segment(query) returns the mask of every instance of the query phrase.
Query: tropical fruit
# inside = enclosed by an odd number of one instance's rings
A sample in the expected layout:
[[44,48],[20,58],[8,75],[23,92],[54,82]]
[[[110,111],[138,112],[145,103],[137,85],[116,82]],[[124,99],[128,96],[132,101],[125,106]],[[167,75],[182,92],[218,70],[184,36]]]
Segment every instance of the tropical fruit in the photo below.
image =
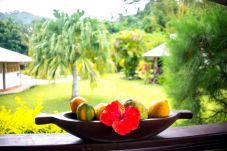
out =
[[148,117],[151,118],[153,117],[156,118],[166,117],[169,116],[170,110],[169,104],[167,100],[154,100],[156,101],[152,101],[151,104],[148,109]]
[[86,102],[88,101],[84,98],[82,97],[74,97],[70,102],[70,107],[72,112],[75,113],[76,113],[77,109],[77,108],[81,103]]
[[77,115],[77,119],[79,120],[86,121],[90,121],[94,119],[95,115],[95,111],[92,105],[87,104],[87,103],[84,102],[80,104],[77,108],[76,115]]
[[95,111],[95,116],[98,121],[101,114],[105,108],[108,104],[106,103],[100,103],[98,104],[94,107]]
[[145,106],[141,103],[133,99],[131,99],[127,100],[124,104],[125,107],[131,106],[130,105],[135,107],[139,110],[140,114],[140,119],[143,120],[148,118],[148,112]]

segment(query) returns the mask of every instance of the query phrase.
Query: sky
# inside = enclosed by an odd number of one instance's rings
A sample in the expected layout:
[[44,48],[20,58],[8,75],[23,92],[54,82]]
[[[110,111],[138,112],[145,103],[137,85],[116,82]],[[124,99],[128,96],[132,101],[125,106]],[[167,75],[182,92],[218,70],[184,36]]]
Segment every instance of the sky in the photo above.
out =
[[54,9],[58,9],[69,14],[71,14],[77,10],[77,9],[84,10],[86,15],[91,17],[95,17],[99,19],[111,19],[111,15],[115,18],[117,17],[119,13],[121,13],[127,15],[135,14],[139,6],[142,10],[144,8],[145,4],[149,0],[142,0],[142,2],[133,4],[132,5],[128,5],[124,3],[124,0],[0,0],[0,12],[11,12],[16,10],[29,12],[35,15],[51,18],[53,18],[52,14]]

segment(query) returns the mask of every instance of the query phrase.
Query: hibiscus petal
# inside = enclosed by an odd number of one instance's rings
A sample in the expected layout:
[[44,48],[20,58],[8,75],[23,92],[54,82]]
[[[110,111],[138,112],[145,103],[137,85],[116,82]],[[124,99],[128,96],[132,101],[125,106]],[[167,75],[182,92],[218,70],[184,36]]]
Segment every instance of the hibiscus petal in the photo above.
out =
[[112,126],[114,120],[119,119],[123,116],[125,112],[125,108],[124,107],[120,102],[116,100],[117,101],[114,101],[110,104],[108,104],[100,116],[100,121],[106,125],[108,126]]
[[126,109],[124,116],[124,118],[130,121],[131,129],[132,130],[134,130],[138,128],[140,120],[140,113],[136,107],[132,106],[128,106]]
[[128,122],[127,121],[123,119],[122,120],[116,119],[113,123],[112,127],[116,133],[120,134],[121,135],[125,135],[131,132],[131,125],[126,123]]
[[114,120],[113,124],[112,126],[115,132],[121,135],[125,135],[129,133],[133,130],[137,129],[139,125],[140,118],[140,114],[137,108],[133,107],[134,106],[130,106],[128,107],[127,107],[124,115],[122,119],[121,120],[119,119]]
[[105,110],[104,110],[100,116],[100,121],[106,125],[108,126],[112,126],[112,124],[115,118],[111,113]]

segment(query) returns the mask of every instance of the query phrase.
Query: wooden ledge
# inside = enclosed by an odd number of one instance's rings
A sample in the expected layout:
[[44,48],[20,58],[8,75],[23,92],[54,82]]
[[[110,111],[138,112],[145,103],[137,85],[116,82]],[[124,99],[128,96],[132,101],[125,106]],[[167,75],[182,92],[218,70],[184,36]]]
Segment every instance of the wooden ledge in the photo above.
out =
[[210,1],[224,5],[226,5],[227,7],[227,1],[225,0],[210,0]]
[[120,143],[104,143],[90,142],[86,142],[77,137],[73,136],[69,134],[23,134],[19,135],[13,134],[0,135],[0,151],[12,149],[20,151],[21,150],[30,151],[41,150],[39,151],[52,150],[62,151],[71,150],[90,150],[99,150],[97,151],[106,150],[130,150],[134,151],[145,150],[158,150],[162,151],[176,150],[182,151],[191,150],[199,150],[210,149],[223,148],[227,151],[227,142],[226,144],[227,136],[227,123],[222,123],[218,124],[212,124],[191,126],[187,126],[170,128],[164,131],[157,136],[151,138],[146,140],[140,141]]

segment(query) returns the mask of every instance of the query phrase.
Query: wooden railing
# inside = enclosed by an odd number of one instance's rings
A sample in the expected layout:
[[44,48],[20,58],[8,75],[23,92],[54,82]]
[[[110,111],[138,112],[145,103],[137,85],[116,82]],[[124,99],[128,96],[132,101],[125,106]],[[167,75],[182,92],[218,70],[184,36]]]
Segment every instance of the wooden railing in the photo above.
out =
[[106,150],[119,150],[146,151],[150,150],[167,151],[173,150],[182,151],[200,150],[215,149],[220,149],[227,150],[227,123],[221,123],[219,124],[198,125],[192,126],[188,126],[169,128],[164,131],[158,135],[154,137],[145,140],[139,141],[119,143],[108,143],[88,142],[84,141],[77,137],[73,136],[69,134],[23,134],[19,135],[13,134],[0,135],[0,151],[9,150],[22,151],[43,151],[50,150],[61,151],[72,150],[74,151],[81,150],[85,151],[86,150],[90,151],[95,150],[99,151]]
[[224,5],[226,5],[227,7],[227,0],[208,0],[210,1]]

